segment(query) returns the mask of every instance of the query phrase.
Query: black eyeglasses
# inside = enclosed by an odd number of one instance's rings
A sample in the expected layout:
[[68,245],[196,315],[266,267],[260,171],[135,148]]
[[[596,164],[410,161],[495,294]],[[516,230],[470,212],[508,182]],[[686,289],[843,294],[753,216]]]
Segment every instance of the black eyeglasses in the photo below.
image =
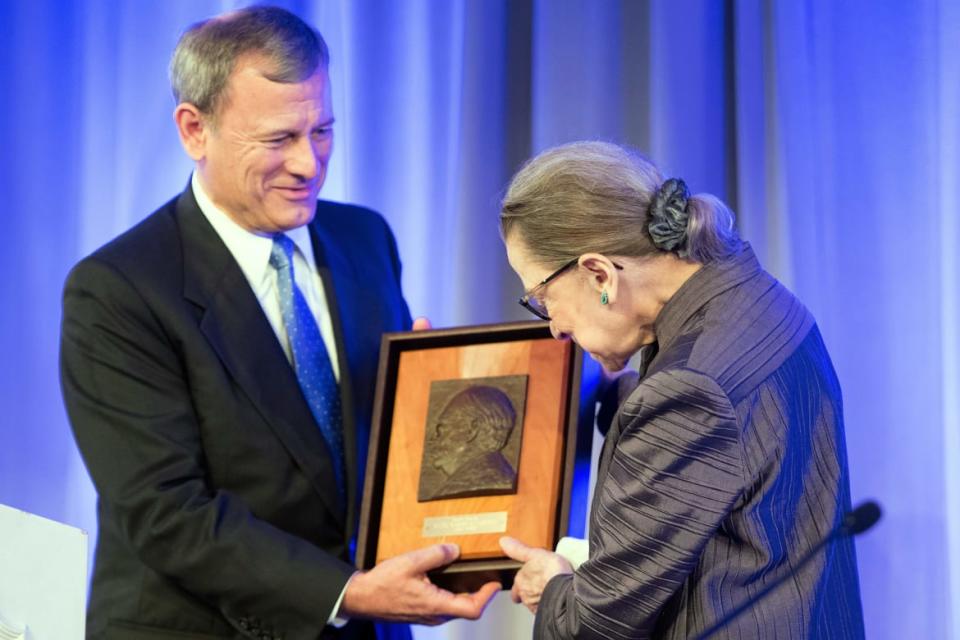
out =
[[[536,285],[527,291],[519,298],[518,303],[526,309],[541,319],[549,321],[551,319],[543,302],[536,294],[541,289],[550,282],[578,263],[580,255],[565,264],[542,280]],[[623,270],[623,267],[615,263],[612,263],[617,270]]]
[[519,304],[540,318],[549,321],[550,319],[544,304],[540,299],[536,297],[536,293],[547,284],[578,263],[580,257],[578,256],[565,264],[542,280],[536,285],[530,289],[522,296],[518,300]]

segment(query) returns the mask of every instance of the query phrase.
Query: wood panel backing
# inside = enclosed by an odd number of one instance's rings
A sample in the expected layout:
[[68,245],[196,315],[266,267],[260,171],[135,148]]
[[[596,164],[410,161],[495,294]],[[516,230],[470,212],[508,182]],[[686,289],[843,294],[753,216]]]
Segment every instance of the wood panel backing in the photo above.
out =
[[[560,496],[568,383],[565,363],[572,347],[569,342],[546,339],[404,351],[400,356],[376,558],[377,562],[404,552],[442,542],[452,542],[460,545],[463,560],[503,557],[497,542],[502,533],[423,538],[421,534],[424,518],[507,511],[507,534],[538,547],[552,547]],[[516,494],[417,502],[417,498],[431,381],[438,380],[524,374],[529,375]]]

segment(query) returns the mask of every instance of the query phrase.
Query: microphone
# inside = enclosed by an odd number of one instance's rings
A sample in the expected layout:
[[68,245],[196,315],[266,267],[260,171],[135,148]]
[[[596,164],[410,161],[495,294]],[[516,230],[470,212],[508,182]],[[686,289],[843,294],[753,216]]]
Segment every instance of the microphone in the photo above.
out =
[[862,503],[856,508],[844,516],[842,525],[839,530],[839,536],[852,535],[857,535],[866,531],[874,526],[879,520],[882,514],[879,506],[875,501],[869,500]]
[[724,628],[743,613],[762,600],[777,587],[798,572],[823,548],[838,539],[863,533],[875,525],[880,519],[882,514],[880,506],[874,501],[868,500],[844,515],[841,524],[815,545],[803,556],[793,569],[765,587],[754,595],[746,600],[714,624],[695,637],[695,640],[703,640],[713,635]]

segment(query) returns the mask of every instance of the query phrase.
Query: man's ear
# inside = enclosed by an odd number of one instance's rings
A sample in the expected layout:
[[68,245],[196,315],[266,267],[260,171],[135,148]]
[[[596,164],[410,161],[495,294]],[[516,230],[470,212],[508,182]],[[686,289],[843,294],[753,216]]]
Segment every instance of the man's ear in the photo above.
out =
[[597,292],[598,301],[605,291],[606,295],[604,304],[611,304],[616,301],[619,277],[618,271],[613,262],[604,255],[596,253],[585,253],[580,258],[578,265],[585,270],[590,286]]
[[204,114],[193,104],[185,102],[176,106],[174,113],[174,119],[182,145],[189,157],[195,161],[199,161],[205,157],[207,140],[210,133],[210,126],[209,117]]
[[480,432],[483,427],[483,419],[474,417],[470,419],[470,433],[468,438],[464,442],[468,443],[473,441],[479,436]]

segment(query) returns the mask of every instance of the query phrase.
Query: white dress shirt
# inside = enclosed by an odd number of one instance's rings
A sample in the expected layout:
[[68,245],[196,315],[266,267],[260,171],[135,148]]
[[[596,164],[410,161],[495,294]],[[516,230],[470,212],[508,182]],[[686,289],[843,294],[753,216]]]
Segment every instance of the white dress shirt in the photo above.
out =
[[[191,179],[192,190],[201,211],[228,249],[246,277],[289,361],[293,365],[292,351],[282,317],[280,306],[277,271],[268,264],[273,244],[273,235],[252,232],[242,227],[214,204],[204,190],[195,171]],[[339,382],[340,374],[331,316],[322,280],[317,269],[308,228],[303,226],[285,232],[296,245],[293,258],[294,278],[316,320],[329,355],[334,374]],[[328,624],[341,626],[348,621],[337,616],[346,590],[346,584],[328,619]]]
[[[256,233],[243,228],[212,202],[203,189],[195,171],[191,180],[194,194],[200,209],[230,252],[246,277],[285,353],[289,362],[293,363],[292,351],[283,321],[280,305],[277,272],[269,263],[273,242],[273,235]],[[324,286],[315,262],[312,244],[307,226],[303,226],[285,232],[296,246],[293,258],[294,278],[317,322],[337,380],[340,376],[331,317],[325,294]]]

